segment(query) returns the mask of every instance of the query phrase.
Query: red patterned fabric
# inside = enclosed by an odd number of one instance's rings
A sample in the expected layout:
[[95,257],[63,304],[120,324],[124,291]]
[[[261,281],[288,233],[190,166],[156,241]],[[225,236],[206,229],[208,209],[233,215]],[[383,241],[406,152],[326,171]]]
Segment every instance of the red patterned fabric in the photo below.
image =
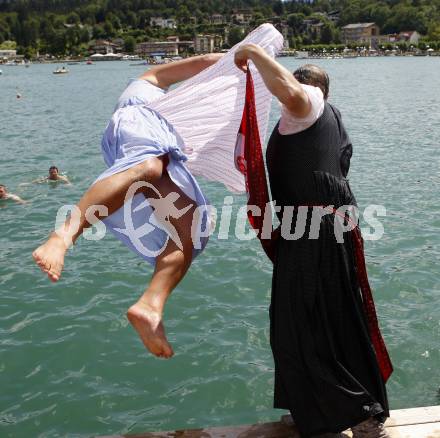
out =
[[358,283],[360,287],[362,295],[364,310],[366,317],[370,336],[376,355],[379,366],[384,382],[388,380],[393,371],[393,367],[386,346],[379,328],[375,306],[369,282],[367,273],[364,253],[362,236],[358,226],[351,233],[355,249],[356,269]]
[[[265,209],[269,207],[269,193],[259,133],[252,76],[248,67],[247,75],[245,104],[235,151],[235,164],[237,168],[245,177],[245,184],[248,197],[248,218],[251,225],[256,231],[263,248],[270,259],[274,262],[276,239],[274,231],[271,239],[262,239],[262,233]],[[375,306],[368,278],[363,247],[363,243],[359,227],[356,227],[351,233],[355,251],[356,272],[359,286],[361,290],[363,305],[371,341],[373,345],[383,380],[387,381],[394,370],[378,324]],[[254,214],[252,206],[257,206],[262,214]]]
[[[247,75],[245,104],[241,124],[239,130],[235,152],[235,164],[237,168],[245,177],[245,184],[248,197],[248,219],[251,225],[256,232],[264,250],[270,259],[274,262],[275,239],[262,238],[263,225],[265,216],[266,208],[270,209],[269,201],[269,193],[258,126],[255,101],[254,88],[252,76],[248,67]],[[260,214],[255,214],[253,206],[258,207]],[[271,219],[271,210],[268,210],[266,218]]]

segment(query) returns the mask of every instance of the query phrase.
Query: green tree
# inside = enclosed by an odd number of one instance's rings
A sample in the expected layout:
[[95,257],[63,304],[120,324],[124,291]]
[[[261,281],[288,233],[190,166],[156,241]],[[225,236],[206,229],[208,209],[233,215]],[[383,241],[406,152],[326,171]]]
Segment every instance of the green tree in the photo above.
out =
[[68,49],[71,51],[77,46],[80,44],[80,31],[79,27],[75,26],[76,27],[69,28],[66,30],[65,35],[65,41],[66,49]]
[[32,19],[31,20],[27,20],[23,23],[22,28],[20,43],[25,47],[36,47],[39,33],[39,24],[36,20]]
[[244,29],[240,26],[232,26],[229,31],[228,40],[228,42],[231,47],[243,40],[244,36]]
[[105,21],[103,28],[103,29],[105,36],[105,37],[110,38],[115,36],[116,34],[116,32],[111,21]]
[[66,22],[70,24],[78,24],[81,22],[80,17],[77,12],[71,12],[67,17]]
[[[276,0],[95,0],[16,0],[0,1],[0,41],[15,40],[22,48],[23,52],[30,47],[30,52],[40,49],[49,51],[53,48],[58,55],[63,51],[83,53],[90,38],[110,38],[115,36],[132,37],[136,40],[141,40],[146,38],[161,39],[174,33],[186,38],[200,32],[215,33],[224,31],[210,24],[210,16],[214,13],[221,13],[229,18],[235,8],[251,8],[254,17],[249,29],[233,25],[230,30],[232,44],[242,39],[245,32],[268,20],[274,20],[274,15],[278,15],[278,20],[286,20],[292,31],[292,45],[335,42],[340,41],[340,29],[344,24],[360,22],[375,22],[381,29],[381,34],[410,30],[416,30],[432,42],[440,41],[440,0],[300,0],[296,1]],[[151,16],[176,17],[179,25],[178,30],[167,30],[150,27],[149,23]],[[304,22],[305,17],[312,17],[324,23],[321,31],[316,34],[307,34]],[[341,10],[340,20],[337,26],[326,21],[321,14],[335,9]],[[65,27],[65,23],[73,25],[84,24],[85,29],[78,27],[70,31]],[[197,17],[198,25],[192,25],[192,16]]]
[[6,40],[0,44],[0,49],[5,50],[16,50],[17,46],[17,43],[14,41]]
[[131,36],[127,36],[124,40],[124,50],[128,53],[133,53],[135,50],[136,43],[135,39]]
[[105,37],[106,35],[105,31],[102,25],[94,25],[92,31],[92,38],[95,39],[100,39]]
[[66,52],[66,36],[64,31],[60,30],[59,30],[54,33],[54,36],[48,44],[47,48],[49,52],[55,55],[64,55]]
[[80,43],[88,43],[90,40],[90,36],[89,29],[85,27],[79,29],[79,39]]
[[129,27],[136,28],[138,25],[139,21],[137,15],[132,11],[128,11],[126,15],[127,23]]
[[280,16],[284,14],[284,3],[281,1],[275,1],[272,7],[273,11],[276,15]]
[[176,14],[176,18],[179,24],[189,24],[190,22],[190,20],[191,14],[186,5],[180,5],[178,9]]
[[430,40],[436,41],[440,41],[440,22],[431,22],[428,27],[428,36]]
[[289,14],[287,17],[287,22],[289,26],[292,30],[294,35],[298,35],[303,32],[304,28],[304,24],[305,16],[303,13],[292,13],[294,14]]
[[334,34],[333,27],[331,23],[324,23],[324,24],[321,29],[320,42],[323,44],[329,44],[333,42],[334,38]]

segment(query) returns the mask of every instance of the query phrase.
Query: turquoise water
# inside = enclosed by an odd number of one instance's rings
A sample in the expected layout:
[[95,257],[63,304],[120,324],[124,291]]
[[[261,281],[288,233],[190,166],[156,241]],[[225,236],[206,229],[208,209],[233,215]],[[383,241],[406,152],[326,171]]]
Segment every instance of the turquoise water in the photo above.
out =
[[[171,361],[161,361],[147,354],[125,317],[125,310],[135,301],[147,283],[152,269],[110,236],[99,242],[80,240],[67,259],[63,279],[56,285],[51,284],[31,262],[31,252],[53,228],[56,212],[61,205],[74,203],[104,167],[99,150],[100,137],[117,98],[129,78],[140,74],[143,68],[110,61],[92,66],[73,65],[68,75],[54,76],[51,72],[57,66],[4,67],[0,82],[0,182],[30,202],[26,205],[0,204],[0,437],[80,437],[214,425],[241,424],[277,419],[282,412],[272,409],[273,364],[268,341],[268,307],[270,292],[271,267],[255,240],[239,242],[232,231],[228,240],[218,240],[216,232],[168,303],[166,314],[167,331],[177,353]],[[440,162],[440,58],[379,58],[316,61],[327,69],[332,79],[330,100],[340,108],[355,147],[349,179],[361,209],[372,203],[386,206],[387,216],[381,219],[386,232],[381,240],[366,242],[367,259],[381,324],[396,369],[388,385],[392,409],[439,404],[440,370],[439,204]],[[45,174],[54,163],[72,179],[73,186],[21,185]],[[214,205],[221,208],[226,191],[222,186],[202,181],[202,185]],[[299,61],[282,57],[281,62],[293,69]],[[234,196],[234,212],[245,202],[244,197]],[[270,127],[276,122],[279,107],[274,102]],[[24,98],[16,99],[16,87]]]

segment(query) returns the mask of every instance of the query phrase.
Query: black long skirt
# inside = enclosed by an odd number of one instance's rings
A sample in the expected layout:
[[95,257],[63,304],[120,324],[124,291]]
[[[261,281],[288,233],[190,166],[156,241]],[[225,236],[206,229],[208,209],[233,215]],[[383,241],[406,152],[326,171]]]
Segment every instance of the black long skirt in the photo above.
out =
[[373,416],[383,422],[389,415],[389,410],[386,391],[368,331],[359,288],[356,277],[354,255],[351,241],[347,232],[343,243],[338,243],[334,237],[333,221],[326,219],[322,221],[319,239],[279,240],[274,267],[270,313],[271,325],[270,339],[275,363],[275,379],[274,408],[289,409],[302,436],[307,437],[323,433],[340,432]]

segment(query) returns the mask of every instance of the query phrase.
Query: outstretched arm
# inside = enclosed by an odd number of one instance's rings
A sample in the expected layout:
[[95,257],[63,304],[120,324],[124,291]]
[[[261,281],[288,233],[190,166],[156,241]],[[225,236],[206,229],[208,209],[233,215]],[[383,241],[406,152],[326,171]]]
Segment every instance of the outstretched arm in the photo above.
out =
[[58,178],[58,180],[62,181],[68,185],[71,185],[71,183],[67,176],[61,175],[59,175]]
[[13,194],[9,194],[8,197],[8,199],[10,199],[16,202],[17,203],[21,204],[25,204],[27,202],[25,201],[17,195]]
[[[32,183],[39,183],[37,184],[45,182],[49,179],[46,177],[40,177],[40,178],[33,180]],[[27,184],[28,183],[23,183],[23,185]]]
[[309,113],[311,109],[311,104],[307,95],[301,85],[289,71],[273,59],[260,46],[253,44],[248,44],[240,47],[235,54],[235,65],[246,73],[248,59],[253,62],[261,75],[269,91],[295,116],[301,118],[306,117]]
[[156,66],[151,69],[142,75],[140,79],[146,80],[150,82],[154,85],[164,89],[175,83],[185,80],[197,74],[217,61],[224,55],[219,53],[212,53],[210,54],[196,56],[182,60]]

